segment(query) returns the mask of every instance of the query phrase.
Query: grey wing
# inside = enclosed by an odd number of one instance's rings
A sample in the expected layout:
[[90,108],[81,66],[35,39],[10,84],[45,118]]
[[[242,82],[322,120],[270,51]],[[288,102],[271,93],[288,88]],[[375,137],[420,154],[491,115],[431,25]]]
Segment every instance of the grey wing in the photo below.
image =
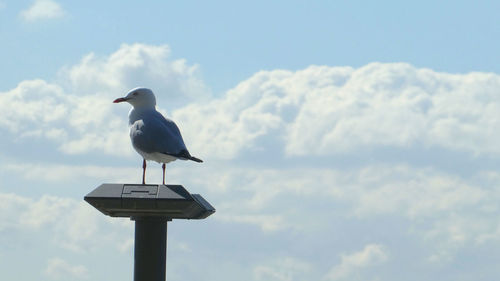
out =
[[131,128],[130,135],[133,145],[138,149],[147,153],[156,152],[170,154],[176,154],[186,149],[185,145],[179,130],[175,123],[173,121],[166,119],[159,113],[155,112],[157,114],[153,114],[135,122]]

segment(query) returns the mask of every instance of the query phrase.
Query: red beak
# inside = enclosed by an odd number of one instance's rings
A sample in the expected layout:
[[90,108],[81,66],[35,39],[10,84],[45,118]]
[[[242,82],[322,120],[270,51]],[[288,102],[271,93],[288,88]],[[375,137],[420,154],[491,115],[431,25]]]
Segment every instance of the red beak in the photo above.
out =
[[124,102],[128,100],[127,98],[118,98],[114,100],[113,103],[117,103]]

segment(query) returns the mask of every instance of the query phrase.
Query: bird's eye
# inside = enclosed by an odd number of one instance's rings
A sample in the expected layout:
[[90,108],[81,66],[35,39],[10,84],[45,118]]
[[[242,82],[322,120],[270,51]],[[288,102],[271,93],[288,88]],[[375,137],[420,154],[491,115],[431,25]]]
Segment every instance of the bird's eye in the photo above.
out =
[[134,92],[133,95],[136,96],[139,94],[136,92]]

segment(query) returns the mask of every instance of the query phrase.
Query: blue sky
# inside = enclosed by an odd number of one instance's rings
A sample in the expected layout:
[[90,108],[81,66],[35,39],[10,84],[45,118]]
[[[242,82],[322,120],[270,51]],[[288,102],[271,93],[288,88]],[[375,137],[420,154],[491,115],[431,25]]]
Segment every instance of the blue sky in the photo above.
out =
[[51,79],[61,66],[74,64],[85,54],[92,52],[103,55],[111,52],[123,43],[169,44],[173,51],[173,55],[201,65],[206,82],[217,93],[223,92],[257,71],[264,69],[300,69],[312,64],[361,66],[374,61],[389,62],[407,62],[419,67],[427,67],[440,71],[465,73],[471,71],[499,71],[498,57],[493,55],[499,47],[499,30],[497,17],[498,3],[494,1],[421,1],[412,3],[397,1],[319,1],[312,3],[300,1],[256,1],[246,4],[240,4],[229,1],[192,2],[188,1],[139,3],[132,1],[111,1],[91,3],[87,2],[61,1],[60,5],[66,12],[64,16],[53,21],[24,22],[18,13],[30,5],[30,1],[4,1],[0,30],[3,43],[1,58],[4,66],[11,69],[0,78],[1,85],[15,86],[18,81],[28,78],[41,78]]
[[[167,280],[243,280],[268,281],[327,280],[494,280],[498,275],[497,262],[500,258],[500,223],[498,219],[500,192],[500,79],[498,2],[488,1],[453,1],[406,3],[399,1],[371,2],[255,2],[237,5],[234,1],[176,2],[150,2],[0,1],[0,62],[1,149],[0,156],[0,270],[5,278],[19,280],[132,280],[133,223],[128,220],[107,218],[82,201],[83,196],[103,182],[140,182],[142,161],[129,144],[127,125],[128,105],[110,103],[135,86],[148,86],[156,93],[159,111],[176,121],[192,154],[206,160],[203,164],[176,161],[167,166],[167,183],[182,184],[193,193],[200,193],[217,208],[217,213],[203,221],[174,221],[169,223]],[[160,182],[160,164],[149,163],[147,182]]]

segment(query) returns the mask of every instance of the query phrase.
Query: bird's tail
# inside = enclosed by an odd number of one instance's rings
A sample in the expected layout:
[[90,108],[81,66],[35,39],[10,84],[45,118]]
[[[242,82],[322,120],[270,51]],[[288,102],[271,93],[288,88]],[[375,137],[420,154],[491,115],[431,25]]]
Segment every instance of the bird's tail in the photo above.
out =
[[200,159],[193,156],[186,157],[188,158],[186,159],[191,160],[196,162],[201,163],[204,161]]
[[180,152],[176,154],[169,153],[165,153],[165,154],[173,156],[179,158],[183,160],[191,160],[196,162],[201,163],[204,161],[200,159],[191,155],[190,154],[186,149],[185,149]]

